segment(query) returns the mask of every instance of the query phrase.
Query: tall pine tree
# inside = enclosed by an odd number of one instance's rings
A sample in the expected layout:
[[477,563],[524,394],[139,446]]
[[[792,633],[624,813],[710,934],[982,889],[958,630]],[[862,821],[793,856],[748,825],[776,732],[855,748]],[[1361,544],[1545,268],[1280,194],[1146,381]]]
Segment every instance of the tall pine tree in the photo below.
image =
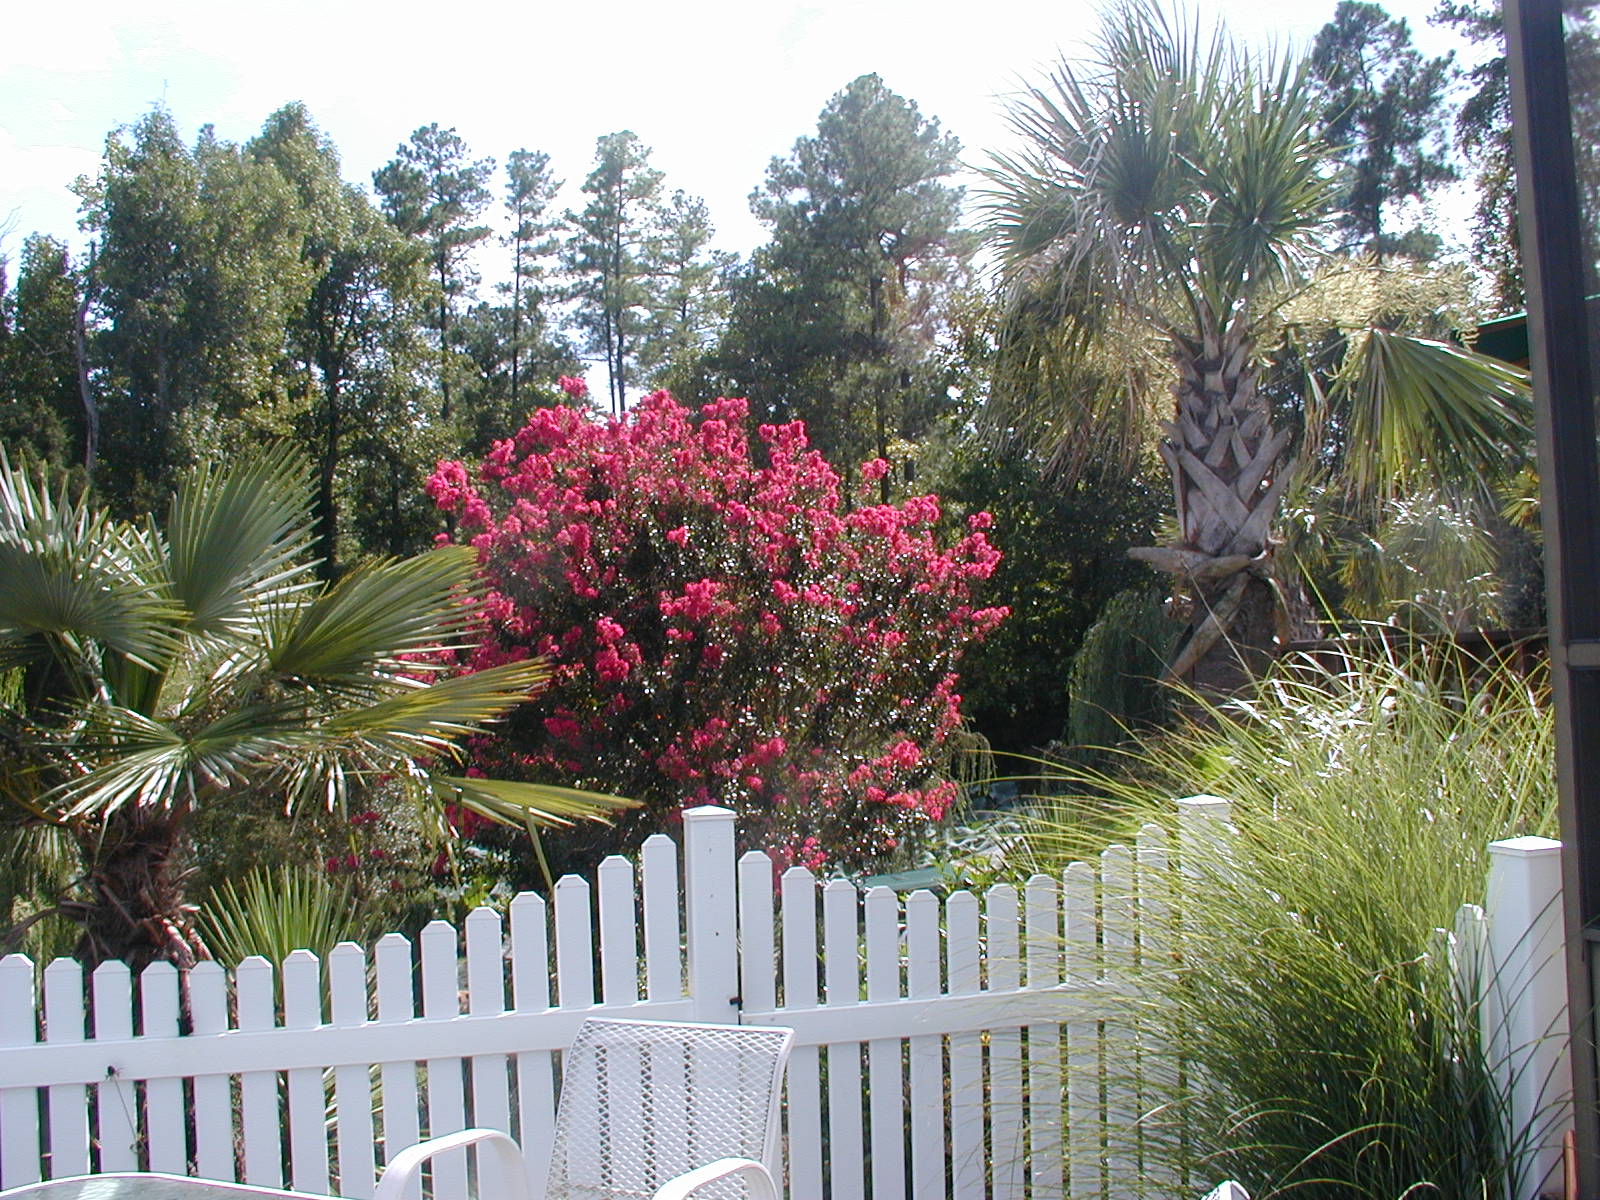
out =
[[1425,199],[1435,188],[1457,177],[1449,159],[1447,93],[1458,72],[1451,55],[1427,59],[1414,47],[1407,22],[1390,17],[1380,5],[1362,0],[1340,0],[1333,19],[1319,31],[1310,55],[1311,77],[1321,95],[1319,133],[1336,151],[1340,172],[1338,205],[1343,210],[1335,225],[1348,250],[1365,250],[1381,257],[1398,252],[1425,261],[1439,252],[1439,239],[1420,225],[1404,231],[1392,227],[1398,209],[1407,201]]
[[512,225],[504,240],[511,250],[512,280],[501,286],[510,299],[510,400],[514,409],[520,405],[523,370],[529,351],[536,347],[545,324],[543,311],[543,283],[547,274],[546,262],[557,251],[561,222],[549,213],[549,207],[561,186],[550,169],[548,154],[520,148],[510,154],[507,165],[506,209]]
[[659,234],[663,174],[649,165],[649,150],[633,132],[625,130],[602,136],[597,142],[594,167],[582,188],[592,198],[581,212],[567,214],[573,232],[566,249],[566,267],[573,279],[577,327],[585,334],[587,351],[603,355],[607,370],[612,413],[622,413],[648,313],[649,280],[653,272]]
[[639,342],[639,368],[650,385],[678,391],[691,376],[701,356],[714,344],[726,320],[729,276],[737,258],[734,254],[710,248],[715,231],[706,202],[679,189],[663,207],[650,284],[647,322]]
[[471,264],[471,250],[491,234],[489,226],[474,224],[493,200],[488,186],[496,166],[491,158],[474,159],[465,141],[456,132],[433,123],[415,130],[409,142],[398,146],[396,158],[372,176],[385,212],[398,230],[426,245],[437,289],[436,312],[439,358],[438,373],[442,420],[451,418],[452,385],[459,368],[460,333],[454,328],[457,315],[469,304],[479,279]]
[[863,75],[834,96],[820,114],[816,135],[799,138],[789,156],[772,160],[764,187],[752,196],[752,210],[772,229],[772,240],[737,277],[728,330],[708,364],[709,387],[749,396],[767,420],[805,419],[814,443],[839,462],[889,455],[893,439],[921,437],[950,399],[935,354],[951,286],[964,272],[970,244],[957,225],[962,190],[946,182],[958,167],[959,142],[874,75]]

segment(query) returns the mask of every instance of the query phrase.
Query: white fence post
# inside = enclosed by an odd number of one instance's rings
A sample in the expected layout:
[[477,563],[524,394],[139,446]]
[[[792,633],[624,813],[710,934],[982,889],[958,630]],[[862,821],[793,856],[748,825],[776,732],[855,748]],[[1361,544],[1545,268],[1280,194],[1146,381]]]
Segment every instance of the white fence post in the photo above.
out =
[[716,806],[702,806],[686,810],[683,816],[685,851],[685,896],[689,994],[696,1021],[731,1023],[739,1020],[736,863],[735,858],[735,815],[732,810]]
[[1178,850],[1181,869],[1184,875],[1193,878],[1199,874],[1199,862],[1203,856],[1216,856],[1225,852],[1231,806],[1229,800],[1215,796],[1202,794],[1174,800],[1178,813]]
[[1561,1186],[1562,1133],[1572,1125],[1570,1048],[1568,1037],[1559,842],[1540,837],[1520,837],[1491,844],[1486,910],[1490,961],[1482,1012],[1486,1049],[1508,1102],[1512,1200],[1529,1200]]

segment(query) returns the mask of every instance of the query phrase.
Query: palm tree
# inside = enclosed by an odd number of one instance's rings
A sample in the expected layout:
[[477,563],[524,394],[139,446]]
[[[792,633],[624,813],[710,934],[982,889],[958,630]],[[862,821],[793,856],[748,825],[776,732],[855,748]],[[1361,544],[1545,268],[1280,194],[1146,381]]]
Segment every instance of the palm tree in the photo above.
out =
[[[1159,426],[1157,449],[1172,477],[1178,529],[1173,544],[1131,552],[1181,580],[1192,605],[1189,627],[1168,670],[1202,688],[1231,691],[1253,674],[1285,633],[1284,610],[1272,556],[1274,522],[1301,458],[1316,450],[1274,411],[1261,383],[1270,351],[1283,345],[1287,306],[1329,270],[1322,248],[1331,194],[1304,69],[1287,58],[1254,59],[1219,32],[1208,39],[1133,1],[1110,14],[1091,62],[1064,65],[1014,103],[1010,116],[1024,148],[988,168],[990,221],[1010,299],[1001,363],[1027,380],[1022,387],[996,386],[990,421],[1024,435],[1048,425],[1082,460],[1108,431],[1125,447],[1145,433],[1155,378],[1169,378],[1176,403]],[[1340,370],[1342,433],[1371,481],[1396,468],[1455,477],[1480,471],[1528,428],[1526,385],[1519,373],[1451,345],[1375,327],[1347,331]],[[1154,335],[1164,364],[1144,353]],[[1308,409],[1328,399],[1313,386]],[[1344,262],[1337,272],[1376,269]]]
[[560,789],[449,775],[455,743],[519,703],[545,680],[545,667],[530,660],[442,679],[444,659],[463,643],[474,564],[471,549],[453,548],[360,566],[332,584],[316,580],[306,552],[314,532],[309,471],[289,449],[278,447],[191,472],[180,482],[163,524],[117,521],[59,482],[41,483],[0,453],[0,674],[19,686],[0,690],[0,797],[31,822],[61,830],[78,850],[79,874],[53,909],[81,927],[80,956],[90,963],[120,957],[136,967],[160,957],[187,966],[203,953],[185,904],[187,822],[196,810],[266,788],[290,809],[311,804],[340,807],[351,792],[383,774],[434,806],[448,801],[530,827],[601,817],[628,802]]

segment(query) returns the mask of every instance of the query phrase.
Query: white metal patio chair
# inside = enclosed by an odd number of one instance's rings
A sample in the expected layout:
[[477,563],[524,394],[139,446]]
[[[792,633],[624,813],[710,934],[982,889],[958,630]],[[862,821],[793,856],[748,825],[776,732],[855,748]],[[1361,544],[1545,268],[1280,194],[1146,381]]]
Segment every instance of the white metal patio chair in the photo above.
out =
[[[709,1200],[775,1200],[780,1089],[794,1034],[787,1028],[587,1019],[565,1056],[546,1190],[547,1200],[684,1200],[691,1195]],[[470,1130],[421,1143],[396,1156],[385,1170],[373,1200],[402,1200],[426,1160],[441,1152],[476,1143],[492,1148],[507,1190],[482,1200],[526,1200],[523,1176],[512,1185],[504,1165],[510,1139],[491,1130]]]

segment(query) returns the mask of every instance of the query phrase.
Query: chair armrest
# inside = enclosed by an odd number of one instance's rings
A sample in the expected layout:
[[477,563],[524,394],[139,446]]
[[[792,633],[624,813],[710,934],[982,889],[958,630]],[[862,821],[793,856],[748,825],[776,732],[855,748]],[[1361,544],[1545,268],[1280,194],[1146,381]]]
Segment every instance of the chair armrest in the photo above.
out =
[[[765,1165],[757,1161],[734,1157],[729,1157],[718,1160],[674,1178],[657,1190],[652,1200],[686,1200],[698,1188],[717,1180],[740,1174],[748,1174],[749,1200],[778,1200],[776,1188],[770,1173]],[[374,1200],[385,1200],[379,1196]]]
[[[527,1172],[524,1158],[516,1142],[504,1133],[496,1130],[475,1128],[441,1136],[411,1146],[396,1155],[385,1168],[378,1182],[373,1200],[405,1200],[409,1185],[420,1182],[422,1164],[440,1153],[479,1145],[479,1189],[483,1200],[528,1200]],[[488,1193],[482,1173],[487,1158],[492,1158],[501,1177],[501,1191]]]

